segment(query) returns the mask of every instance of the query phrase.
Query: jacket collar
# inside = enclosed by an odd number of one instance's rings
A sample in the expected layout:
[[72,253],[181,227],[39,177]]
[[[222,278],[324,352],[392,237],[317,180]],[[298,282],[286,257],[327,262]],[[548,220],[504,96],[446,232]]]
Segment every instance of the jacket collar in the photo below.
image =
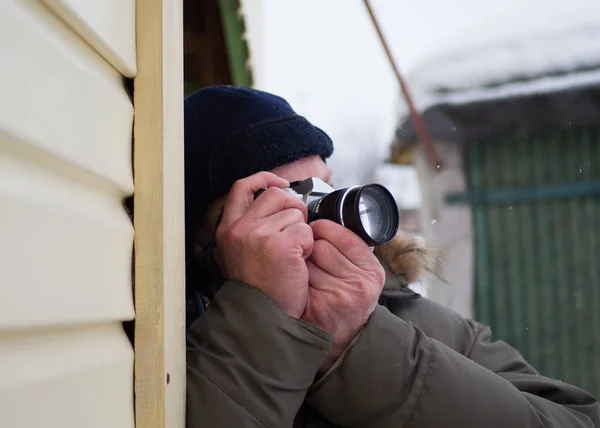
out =
[[392,272],[388,265],[380,258],[379,260],[384,268],[386,276],[384,287],[382,291],[381,296],[387,298],[400,298],[413,296],[418,293],[416,293],[409,288],[409,284],[403,275],[398,275]]

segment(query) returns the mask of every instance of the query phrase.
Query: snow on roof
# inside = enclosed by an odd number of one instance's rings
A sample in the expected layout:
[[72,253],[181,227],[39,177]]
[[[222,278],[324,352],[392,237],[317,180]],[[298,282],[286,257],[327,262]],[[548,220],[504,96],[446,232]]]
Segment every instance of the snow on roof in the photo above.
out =
[[548,0],[547,9],[528,10],[529,16],[520,15],[518,10],[509,11],[502,17],[496,17],[490,22],[482,22],[447,44],[435,54],[430,54],[407,74],[408,84],[419,110],[443,103],[464,104],[480,100],[501,98],[536,92],[550,92],[573,87],[600,83],[600,1],[572,0],[559,6],[555,1]]

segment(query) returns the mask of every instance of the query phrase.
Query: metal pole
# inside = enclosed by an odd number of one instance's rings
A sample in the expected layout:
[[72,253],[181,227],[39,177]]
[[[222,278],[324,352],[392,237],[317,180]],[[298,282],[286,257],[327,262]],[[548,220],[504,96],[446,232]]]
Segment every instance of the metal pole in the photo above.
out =
[[395,62],[372,9],[369,0],[363,0],[386,54],[398,81],[405,100],[408,106],[411,118],[415,126],[418,136],[424,143],[431,165],[435,169],[439,169],[441,165],[434,148],[433,140],[429,133],[422,117],[416,109],[406,84]]

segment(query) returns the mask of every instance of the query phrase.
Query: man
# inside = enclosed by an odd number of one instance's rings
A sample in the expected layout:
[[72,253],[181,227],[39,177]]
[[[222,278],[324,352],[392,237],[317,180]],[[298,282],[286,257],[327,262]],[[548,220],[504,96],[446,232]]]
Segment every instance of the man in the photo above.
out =
[[[324,161],[334,150],[329,136],[295,113],[285,100],[261,91],[231,87],[213,87],[194,92],[185,101],[186,226],[188,249],[188,292],[195,297],[200,316],[188,328],[187,371],[187,423],[189,428],[212,427],[425,427],[600,427],[600,406],[592,396],[576,388],[538,375],[513,348],[502,342],[490,342],[490,330],[409,291],[406,279],[414,273],[414,251],[399,244],[386,253],[413,258],[394,267],[394,259],[383,263],[359,237],[335,222],[323,221],[307,224],[306,206],[283,190],[290,182],[315,176],[330,182],[331,173]],[[262,188],[269,189],[255,200],[254,193]],[[202,295],[212,300],[206,309]]]

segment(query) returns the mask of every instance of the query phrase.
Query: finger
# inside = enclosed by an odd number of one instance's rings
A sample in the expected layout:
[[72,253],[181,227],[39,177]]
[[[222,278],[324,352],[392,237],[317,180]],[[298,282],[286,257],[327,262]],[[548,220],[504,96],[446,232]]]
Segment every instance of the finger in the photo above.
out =
[[363,269],[367,268],[373,264],[375,256],[363,239],[348,229],[341,225],[332,221],[326,220],[319,220],[311,224],[315,240],[323,239],[327,241],[337,248],[342,255],[355,265]]
[[315,263],[309,258],[306,262],[308,272],[309,280],[309,285],[316,289],[322,289],[319,284],[331,284],[334,279],[328,272],[324,270]]
[[323,270],[336,277],[341,277],[348,274],[357,267],[332,244],[324,239],[317,239],[314,243],[310,259],[313,263]]
[[269,217],[277,213],[287,209],[295,209],[300,211],[304,217],[304,221],[308,219],[307,207],[299,198],[290,194],[278,187],[272,187],[267,190],[251,204],[246,213],[249,218],[256,219],[261,219]]
[[289,240],[290,244],[302,250],[302,256],[306,259],[311,255],[314,243],[313,235],[311,227],[306,222],[300,222],[287,227],[283,230],[282,234]]
[[233,185],[225,202],[223,210],[223,216],[221,222],[228,224],[232,223],[236,221],[245,214],[252,203],[254,199],[254,195],[260,188],[279,187],[289,187],[288,181],[269,172],[260,172],[246,178],[236,181]]
[[[259,228],[267,234],[270,234],[280,232],[292,225],[298,223],[306,224],[304,214],[301,210],[294,208],[287,208],[261,220]],[[310,233],[312,236],[312,229],[310,229]]]

